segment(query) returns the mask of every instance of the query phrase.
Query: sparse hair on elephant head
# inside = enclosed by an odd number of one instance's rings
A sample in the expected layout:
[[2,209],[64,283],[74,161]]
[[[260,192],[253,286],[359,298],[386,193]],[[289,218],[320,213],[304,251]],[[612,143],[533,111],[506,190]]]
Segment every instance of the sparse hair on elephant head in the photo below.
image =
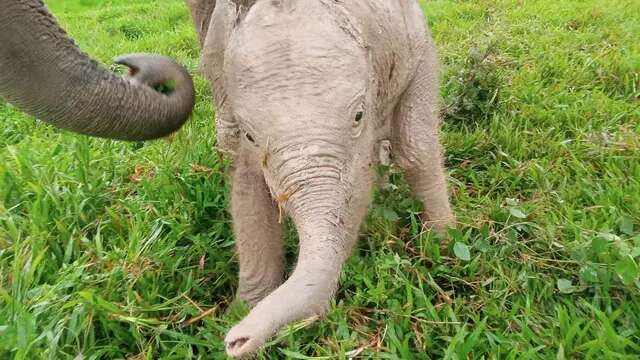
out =
[[81,51],[60,27],[41,0],[0,0],[0,96],[24,111],[55,126],[86,135],[125,140],[143,140],[163,137],[179,129],[190,116],[196,98],[191,76],[184,68],[168,58],[156,55],[136,54],[121,57],[115,61],[129,67],[129,76],[122,77],[107,71]]

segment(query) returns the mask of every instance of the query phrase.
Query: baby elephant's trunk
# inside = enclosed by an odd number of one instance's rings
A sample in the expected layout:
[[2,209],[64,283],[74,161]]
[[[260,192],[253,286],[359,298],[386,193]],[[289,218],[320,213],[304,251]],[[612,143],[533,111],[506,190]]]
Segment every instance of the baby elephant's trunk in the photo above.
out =
[[[233,355],[250,353],[263,343],[280,328],[292,322],[325,313],[333,294],[337,287],[342,266],[349,255],[355,241],[358,228],[366,210],[369,181],[355,182],[349,179],[370,179],[369,173],[357,174],[343,148],[335,145],[336,141],[318,140],[297,141],[297,144],[287,145],[270,153],[263,161],[265,177],[272,192],[282,211],[290,216],[298,230],[300,245],[298,263],[288,280],[259,303],[244,320],[230,331],[226,339],[228,352]],[[369,169],[365,166],[358,169]]]
[[[276,195],[280,205],[292,219],[298,231],[300,243],[299,256],[296,268],[289,281],[303,279],[306,292],[313,292],[311,288],[317,288],[318,292],[326,296],[334,289],[342,264],[350,252],[356,232],[355,225],[360,222],[353,218],[353,186],[345,180],[345,163],[343,153],[338,149],[332,149],[322,143],[312,143],[303,148],[302,152],[305,156],[298,155],[297,159],[285,159],[276,176],[277,185],[273,188],[281,189],[286,195]],[[296,156],[294,151],[288,156]]]
[[[292,219],[298,231],[299,239],[299,257],[294,271],[286,283],[279,289],[275,291],[272,298],[279,298],[278,293],[286,293],[290,298],[305,299],[291,303],[295,308],[287,307],[283,309],[287,314],[279,326],[306,316],[323,313],[326,309],[332,294],[336,288],[342,265],[349,255],[356,238],[356,234],[366,206],[358,208],[356,199],[362,197],[354,192],[354,186],[347,179],[345,173],[349,167],[343,150],[327,141],[312,140],[301,146],[282,151],[283,158],[276,151],[273,157],[273,162],[266,171],[271,187],[280,206]],[[282,308],[281,304],[271,304],[276,308]],[[271,306],[263,302],[258,306]]]
[[[314,200],[305,197],[316,197],[322,194],[310,192],[302,196],[292,198],[288,205],[295,213],[290,213],[299,233],[300,245],[299,255],[296,267],[287,281],[258,304],[253,310],[249,318],[254,325],[262,327],[267,323],[269,327],[260,333],[264,338],[251,340],[261,344],[280,328],[292,322],[316,315],[322,315],[326,312],[331,298],[337,286],[342,265],[348,256],[355,238],[346,221],[339,214],[343,214],[343,209],[335,207],[336,201]],[[333,197],[340,196],[342,192],[337,189],[333,193]],[[315,204],[327,201],[323,206]]]

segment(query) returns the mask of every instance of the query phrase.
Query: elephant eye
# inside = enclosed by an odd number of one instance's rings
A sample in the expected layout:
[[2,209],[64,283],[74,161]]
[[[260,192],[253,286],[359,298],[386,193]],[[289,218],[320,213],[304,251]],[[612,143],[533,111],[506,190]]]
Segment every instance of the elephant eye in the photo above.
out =
[[359,111],[360,112],[357,112],[355,117],[355,121],[358,125],[362,119],[364,115],[364,112],[363,111]]
[[360,136],[362,132],[364,127],[364,123],[363,121],[365,113],[364,112],[363,107],[361,107],[359,111],[355,114],[354,122],[352,124],[352,138],[356,138]]
[[247,141],[254,145],[255,146],[257,146],[255,139],[250,133],[245,130],[242,130],[242,132]]

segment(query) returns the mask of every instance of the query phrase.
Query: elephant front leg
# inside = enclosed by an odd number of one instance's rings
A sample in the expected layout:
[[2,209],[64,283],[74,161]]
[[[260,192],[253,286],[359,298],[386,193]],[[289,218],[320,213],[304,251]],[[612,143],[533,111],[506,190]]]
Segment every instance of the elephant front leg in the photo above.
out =
[[455,218],[452,212],[449,199],[441,145],[439,141],[439,127],[440,123],[439,112],[437,63],[435,49],[430,49],[425,53],[425,57],[416,75],[397,107],[393,127],[393,139],[392,144],[395,161],[402,169],[411,188],[424,205],[423,223],[426,229],[433,229],[442,233],[446,227],[455,225]]
[[233,178],[231,208],[234,231],[240,266],[238,295],[241,299],[247,301],[252,307],[269,294],[283,282],[284,268],[284,251],[282,235],[282,228],[278,221],[278,211],[273,202],[259,166],[251,162],[251,158],[241,153],[236,160],[236,166],[233,172]]

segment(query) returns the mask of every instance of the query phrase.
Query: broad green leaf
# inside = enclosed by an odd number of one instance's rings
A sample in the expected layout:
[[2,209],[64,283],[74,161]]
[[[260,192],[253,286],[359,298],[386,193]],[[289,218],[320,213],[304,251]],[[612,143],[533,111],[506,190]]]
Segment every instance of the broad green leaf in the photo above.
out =
[[523,219],[527,218],[527,215],[521,210],[518,208],[512,207],[509,209],[511,216],[512,216],[519,219]]
[[485,238],[478,240],[474,245],[475,248],[480,251],[484,253],[485,253],[490,250],[491,247],[489,243]]
[[631,256],[626,256],[617,262],[615,266],[615,270],[617,274],[625,285],[631,285],[634,281],[639,276],[639,272],[638,267],[634,260]]
[[383,211],[383,216],[386,220],[394,222],[400,220],[400,218],[396,212],[392,209],[388,208],[385,208]]
[[469,247],[465,244],[460,242],[456,242],[454,245],[453,250],[456,257],[462,260],[466,261],[470,261],[471,257],[470,255],[470,251]]
[[623,217],[619,219],[618,224],[620,231],[625,234],[631,236],[634,234],[634,226],[633,222],[630,218],[626,217]]
[[595,254],[602,254],[606,252],[608,247],[609,241],[603,237],[599,236],[592,238],[591,245],[591,251]]
[[575,288],[572,283],[571,280],[561,278],[557,280],[557,286],[558,290],[562,293],[568,294],[574,292]]
[[589,265],[586,265],[581,268],[580,273],[581,278],[588,282],[592,283],[596,283],[598,280],[598,274],[596,270],[593,266]]

